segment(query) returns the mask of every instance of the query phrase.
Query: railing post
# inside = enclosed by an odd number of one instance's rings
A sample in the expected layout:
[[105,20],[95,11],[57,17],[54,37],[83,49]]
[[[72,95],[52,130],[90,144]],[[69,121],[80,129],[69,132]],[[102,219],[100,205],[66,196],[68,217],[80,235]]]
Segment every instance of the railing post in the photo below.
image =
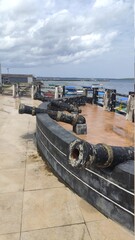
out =
[[116,90],[109,89],[105,89],[105,91],[103,99],[103,106],[104,110],[112,111],[116,111],[113,109],[115,108],[116,100]]
[[35,89],[35,85],[32,84],[31,91],[31,98],[34,99]]
[[13,84],[12,89],[13,87],[13,93],[12,94],[15,99],[16,97],[16,84]]
[[58,86],[58,98],[62,98],[63,94],[63,87],[62,86]]
[[111,94],[111,111],[115,111],[116,103],[116,90],[114,89],[112,90],[110,91],[112,91]]
[[85,87],[83,90],[83,96],[86,96],[87,98],[88,92],[88,91]]
[[2,79],[1,66],[1,62],[0,64],[0,92],[2,95]]
[[65,95],[65,86],[63,86],[63,98]]
[[18,98],[19,94],[19,84],[16,84],[16,95]]
[[97,98],[98,94],[98,88],[93,88],[93,103],[96,104],[97,104],[98,96]]
[[36,87],[36,93],[37,91],[40,95],[41,93],[41,84],[38,84]]
[[1,95],[3,91],[3,87],[1,83],[0,85],[0,93]]
[[129,95],[127,105],[127,109],[126,120],[128,120],[134,122],[134,114],[135,106],[134,93],[133,92],[129,92]]
[[110,110],[108,109],[109,95],[108,90],[106,88],[103,98],[103,109],[106,110]]
[[56,86],[55,89],[55,93],[54,98],[57,99],[58,97],[58,86]]

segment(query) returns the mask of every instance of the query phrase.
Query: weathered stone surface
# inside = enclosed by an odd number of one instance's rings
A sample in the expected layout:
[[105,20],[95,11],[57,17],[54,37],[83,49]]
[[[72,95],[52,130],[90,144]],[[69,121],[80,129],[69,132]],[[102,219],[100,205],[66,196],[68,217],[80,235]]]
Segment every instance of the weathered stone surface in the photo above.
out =
[[78,224],[80,225],[75,225],[59,227],[55,228],[48,229],[34,230],[36,231],[23,232],[22,235],[21,240],[44,240],[42,239],[47,240],[77,240],[81,239],[86,240],[92,240],[86,227],[85,224]]
[[15,193],[6,193],[0,194],[0,230],[0,234],[4,234],[11,233],[20,232],[21,222],[22,203],[23,199],[23,193],[21,192],[17,192]]
[[20,240],[20,233],[16,233],[12,234],[0,235],[0,239],[3,240]]
[[41,190],[37,191],[33,191],[25,192],[24,197],[23,211],[22,226],[22,230],[25,231],[44,228],[62,226],[75,224],[84,222],[83,219],[82,215],[74,195],[68,188],[53,188],[49,189]]
[[87,124],[75,124],[77,125],[73,126],[73,130],[76,134],[80,135],[78,134],[87,134]]

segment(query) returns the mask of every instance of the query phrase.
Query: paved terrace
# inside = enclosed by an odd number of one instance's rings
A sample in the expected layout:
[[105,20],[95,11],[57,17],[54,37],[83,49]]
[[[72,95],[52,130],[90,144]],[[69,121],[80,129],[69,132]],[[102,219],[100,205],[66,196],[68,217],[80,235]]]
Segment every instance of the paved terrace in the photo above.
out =
[[[72,240],[133,240],[133,234],[116,223],[108,219],[89,204],[75,194],[55,177],[36,151],[35,140],[35,132],[36,118],[28,115],[19,115],[17,108],[20,100],[7,96],[0,96],[0,240]],[[22,98],[20,102],[31,105],[37,105],[40,103],[27,98]]]
[[[103,143],[113,146],[134,146],[134,123],[130,121],[126,120],[126,117],[120,114],[103,110],[103,109],[104,108],[94,104],[87,104],[84,106],[79,108],[83,109],[81,114],[86,118],[87,128],[87,134],[81,135],[78,137],[92,144]],[[65,128],[69,131],[72,131],[73,127],[69,124],[61,122],[59,122],[59,125],[63,126]]]

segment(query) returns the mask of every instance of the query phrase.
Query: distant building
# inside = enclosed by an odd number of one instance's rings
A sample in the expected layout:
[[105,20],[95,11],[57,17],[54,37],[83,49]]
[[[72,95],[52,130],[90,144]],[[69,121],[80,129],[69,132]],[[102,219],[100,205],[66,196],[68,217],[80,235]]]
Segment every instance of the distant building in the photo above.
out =
[[35,77],[33,75],[21,74],[2,74],[2,83],[8,84],[19,83],[33,83],[31,82],[35,81]]

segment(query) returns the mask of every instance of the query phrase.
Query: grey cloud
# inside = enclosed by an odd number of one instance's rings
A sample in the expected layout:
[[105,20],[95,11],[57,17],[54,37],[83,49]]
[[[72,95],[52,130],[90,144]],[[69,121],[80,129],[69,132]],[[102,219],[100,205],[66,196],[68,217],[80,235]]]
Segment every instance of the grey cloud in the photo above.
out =
[[[6,66],[32,66],[54,64],[63,64],[72,62],[79,63],[92,56],[97,56],[109,51],[112,47],[114,48],[118,41],[122,41],[123,36],[128,33],[132,36],[131,24],[131,20],[130,20],[132,12],[131,3],[128,1],[116,0],[112,0],[110,5],[104,0],[102,6],[99,1],[78,0],[72,1],[64,0],[66,1],[59,0],[55,1],[47,0],[40,0],[42,1],[32,0],[25,1],[19,0],[14,0],[14,3],[11,8],[5,5],[0,10],[0,61]],[[5,0],[7,4],[8,1],[10,6],[11,4],[10,0]],[[4,0],[0,1],[4,4]]]

